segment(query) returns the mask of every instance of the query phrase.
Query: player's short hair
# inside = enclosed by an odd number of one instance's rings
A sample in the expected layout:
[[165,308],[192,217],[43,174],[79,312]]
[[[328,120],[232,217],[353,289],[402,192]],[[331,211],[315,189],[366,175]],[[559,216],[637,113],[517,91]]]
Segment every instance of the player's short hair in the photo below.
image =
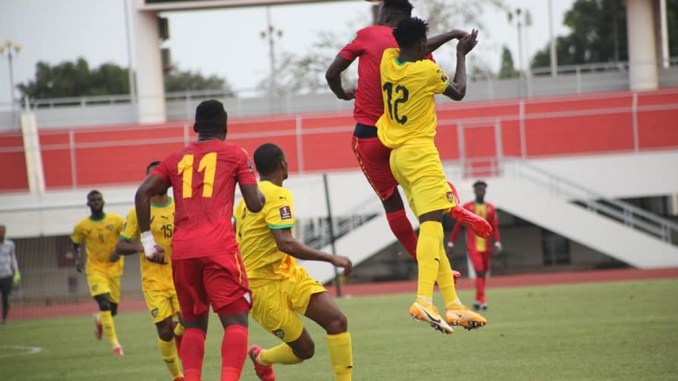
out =
[[216,100],[206,100],[199,104],[196,109],[195,120],[195,124],[194,128],[196,132],[201,132],[214,133],[224,131],[227,121],[227,114],[222,103]]
[[161,163],[161,162],[156,160],[149,163],[146,168],[146,174],[150,173],[150,172],[153,168]]
[[426,39],[427,29],[428,31],[428,25],[424,20],[417,17],[412,17],[401,20],[393,30],[393,34],[400,48],[406,48],[410,47],[422,39]]
[[257,148],[254,153],[253,156],[256,168],[260,175],[267,175],[273,172],[277,169],[279,163],[284,160],[284,154],[281,148],[272,143],[265,143]]
[[408,17],[410,17],[413,6],[408,0],[383,0],[382,8],[390,10],[399,12]]
[[479,180],[473,183],[473,188],[475,188],[479,186],[482,186],[487,187],[487,183],[486,182],[482,180]]
[[88,200],[93,196],[98,195],[102,195],[102,193],[100,191],[96,190],[92,190],[87,194],[87,198]]

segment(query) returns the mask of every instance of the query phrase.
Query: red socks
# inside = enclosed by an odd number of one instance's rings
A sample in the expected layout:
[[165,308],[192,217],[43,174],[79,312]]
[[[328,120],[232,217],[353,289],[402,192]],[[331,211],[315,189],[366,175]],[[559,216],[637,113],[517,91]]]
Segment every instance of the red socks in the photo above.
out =
[[182,342],[181,359],[184,370],[184,375],[185,381],[200,381],[201,377],[202,365],[204,356],[205,332],[197,328],[187,328],[184,333]]
[[486,303],[485,294],[485,286],[486,280],[484,276],[482,277],[478,276],[475,278],[476,294],[476,300],[482,304]]
[[248,331],[246,327],[239,325],[231,325],[225,328],[221,348],[222,361],[221,376],[221,381],[239,381],[247,354]]
[[416,255],[417,237],[409,220],[404,209],[396,212],[385,213],[390,228],[398,240],[408,252],[412,258],[416,261]]

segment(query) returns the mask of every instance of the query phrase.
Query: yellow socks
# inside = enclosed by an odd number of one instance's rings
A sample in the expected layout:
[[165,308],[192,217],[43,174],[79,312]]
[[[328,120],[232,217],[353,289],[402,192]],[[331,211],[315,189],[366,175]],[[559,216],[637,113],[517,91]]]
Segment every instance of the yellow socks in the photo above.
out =
[[454,282],[451,265],[443,247],[441,244],[440,251],[440,264],[437,279],[438,287],[442,295],[445,305],[458,302],[458,296],[456,292],[456,288]]
[[[420,231],[417,243],[418,281],[417,288],[417,297],[421,297],[432,301],[434,285],[438,276],[441,258],[440,257],[443,240],[443,228],[441,222],[433,221],[425,221],[420,226]],[[448,272],[449,270],[449,260],[448,263]]]
[[120,345],[118,341],[113,318],[111,311],[100,311],[100,321],[102,325],[105,334],[114,349]]
[[158,346],[163,359],[168,369],[171,374],[173,379],[184,376],[181,371],[179,360],[174,339],[167,341],[158,338]]
[[262,350],[257,360],[260,364],[264,365],[279,364],[296,364],[302,362],[303,360],[297,357],[294,353],[291,347],[285,343],[282,343],[270,349]]
[[339,334],[327,335],[328,348],[330,361],[334,372],[336,381],[351,381],[353,362],[351,336],[347,331]]

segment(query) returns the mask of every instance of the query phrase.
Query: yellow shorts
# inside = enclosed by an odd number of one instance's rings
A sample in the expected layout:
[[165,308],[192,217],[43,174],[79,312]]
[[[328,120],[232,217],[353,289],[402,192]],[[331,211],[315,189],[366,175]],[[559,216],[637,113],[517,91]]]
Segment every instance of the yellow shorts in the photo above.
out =
[[110,301],[114,303],[119,303],[120,299],[120,283],[121,275],[112,276],[103,272],[97,271],[91,271],[87,273],[87,278],[90,294],[93,297],[104,294],[110,294]]
[[326,288],[310,276],[303,267],[295,267],[292,276],[286,279],[274,280],[255,279],[250,281],[250,288],[253,294],[253,306],[251,310],[252,317],[266,330],[272,333],[284,342],[291,342],[299,338],[303,331],[304,327],[299,316],[304,314],[313,294],[326,292]]
[[176,292],[173,288],[172,290],[165,290],[161,291],[153,290],[143,290],[144,298],[148,308],[154,320],[154,323],[158,323],[181,312]]
[[456,205],[453,193],[447,181],[438,151],[434,144],[422,144],[420,145],[406,145],[392,150],[390,158],[390,166],[394,176],[403,189],[413,212],[418,217],[426,213],[438,210],[448,211]]

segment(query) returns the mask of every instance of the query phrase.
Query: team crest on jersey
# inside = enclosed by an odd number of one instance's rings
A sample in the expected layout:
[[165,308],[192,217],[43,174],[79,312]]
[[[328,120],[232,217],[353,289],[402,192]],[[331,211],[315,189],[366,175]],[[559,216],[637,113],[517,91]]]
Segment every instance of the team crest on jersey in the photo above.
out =
[[291,219],[292,218],[290,206],[283,206],[279,208],[279,211],[281,220]]
[[284,339],[285,335],[283,330],[281,329],[277,329],[272,332],[275,336],[282,340]]
[[110,225],[106,225],[106,229],[110,231],[113,231],[114,229],[114,225],[112,224],[108,224]]
[[154,318],[157,317],[157,316],[159,312],[158,308],[155,308],[151,310],[151,314]]

